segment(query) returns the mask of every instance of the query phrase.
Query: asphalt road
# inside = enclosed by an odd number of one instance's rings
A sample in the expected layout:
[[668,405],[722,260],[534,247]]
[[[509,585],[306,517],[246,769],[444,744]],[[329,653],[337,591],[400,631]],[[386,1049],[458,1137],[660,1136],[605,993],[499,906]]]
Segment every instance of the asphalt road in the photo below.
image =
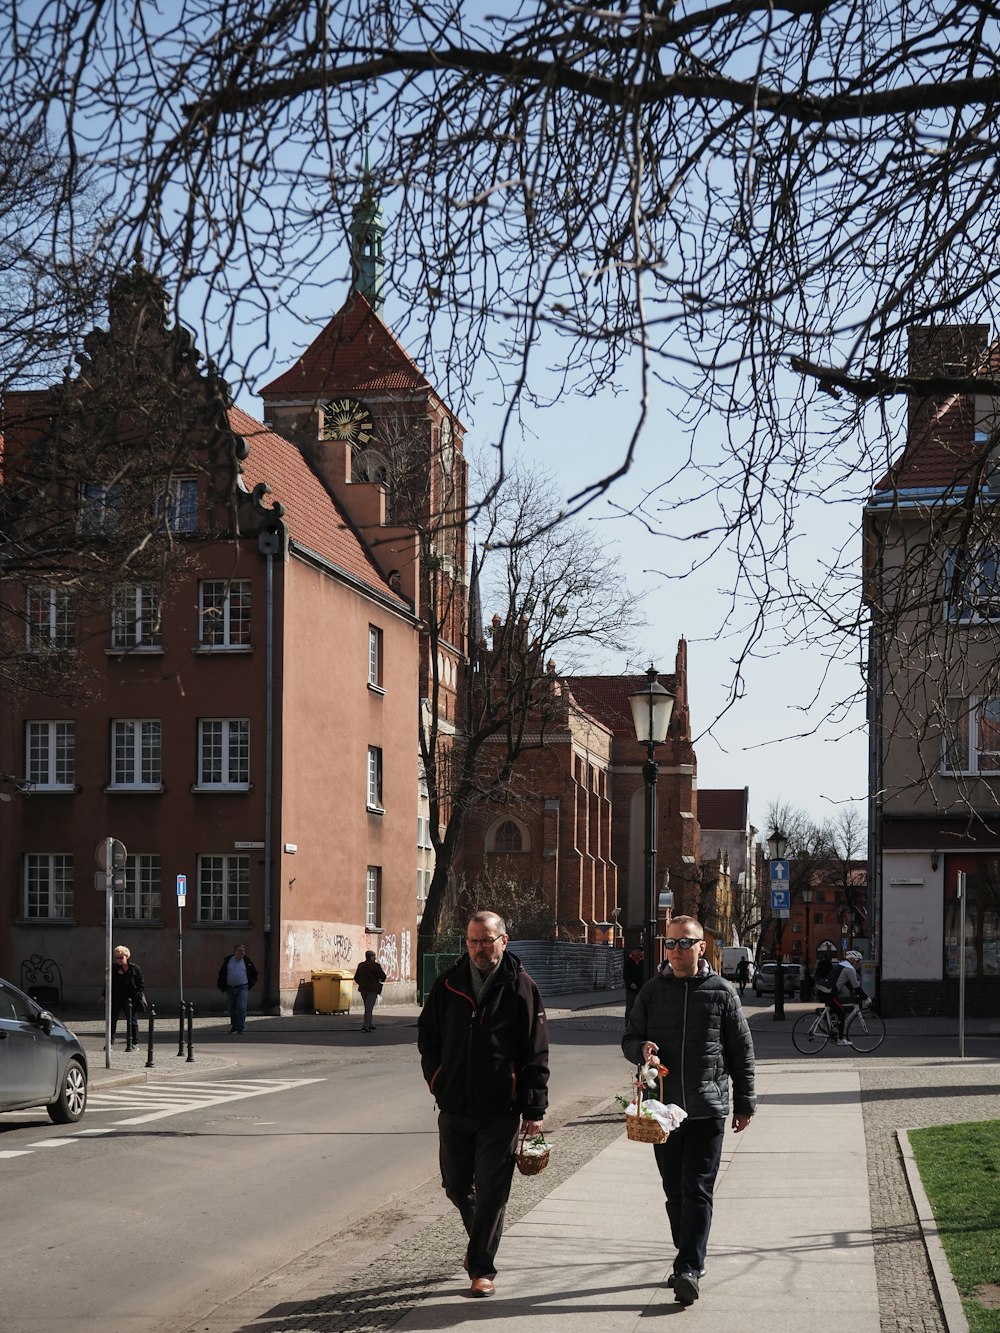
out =
[[[453,1215],[437,1180],[435,1114],[419,1074],[413,1024],[380,1025],[376,1040],[362,1047],[353,1036],[249,1035],[239,1043],[217,1037],[221,1051],[239,1061],[232,1069],[154,1074],[151,1083],[93,1091],[91,1108],[78,1126],[52,1126],[43,1112],[23,1112],[0,1118],[0,1187],[7,1202],[1,1329],[15,1333],[176,1333],[193,1328],[236,1328],[250,1316],[296,1298],[318,1280],[332,1286],[437,1217],[450,1228]],[[628,1079],[619,1048],[620,1022],[584,1013],[552,1022],[552,1107],[547,1122],[558,1146],[560,1124],[609,1099]]]

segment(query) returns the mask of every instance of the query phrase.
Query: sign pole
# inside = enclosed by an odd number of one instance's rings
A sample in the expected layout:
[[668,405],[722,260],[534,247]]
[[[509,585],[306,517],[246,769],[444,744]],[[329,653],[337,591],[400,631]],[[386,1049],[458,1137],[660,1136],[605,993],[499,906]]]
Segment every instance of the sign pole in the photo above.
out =
[[965,1051],[965,1002],[966,942],[965,938],[966,924],[966,872],[957,872],[957,895],[959,902],[959,1003],[958,1013],[959,1029],[959,1056],[964,1059]]
[[109,836],[105,840],[106,892],[106,968],[105,1007],[105,1052],[106,1068],[111,1069],[111,1036],[112,984],[113,878],[112,870],[113,862],[113,838]]
[[177,892],[177,913],[179,988],[179,995],[181,1007],[184,1003],[183,975],[182,911],[186,901],[186,875],[178,874],[176,878]]

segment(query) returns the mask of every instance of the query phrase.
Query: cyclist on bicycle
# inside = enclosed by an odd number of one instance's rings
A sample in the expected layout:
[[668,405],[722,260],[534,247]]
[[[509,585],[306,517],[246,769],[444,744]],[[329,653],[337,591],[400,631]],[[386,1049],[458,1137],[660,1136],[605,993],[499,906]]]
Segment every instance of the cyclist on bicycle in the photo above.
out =
[[817,982],[817,994],[834,1015],[837,1028],[837,1045],[846,1046],[851,1044],[844,1036],[845,1007],[842,1000],[848,996],[863,1008],[869,1008],[871,1003],[862,986],[855,966],[862,961],[862,954],[855,950],[847,950],[842,961],[835,961],[824,979]]

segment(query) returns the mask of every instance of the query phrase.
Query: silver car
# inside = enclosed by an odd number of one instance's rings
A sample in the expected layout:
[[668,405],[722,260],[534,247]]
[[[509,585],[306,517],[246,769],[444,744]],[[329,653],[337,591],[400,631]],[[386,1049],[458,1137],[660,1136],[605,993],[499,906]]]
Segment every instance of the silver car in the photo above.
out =
[[0,1113],[44,1105],[53,1123],[77,1122],[84,1113],[87,1101],[88,1069],[86,1055],[76,1036],[49,1012],[9,982],[0,979]]
[[[774,994],[777,963],[772,961],[761,964],[754,976],[753,985],[755,993],[758,997],[765,993]],[[782,963],[782,969],[785,995],[793,995],[797,993],[801,984],[804,970],[801,964],[790,963]]]

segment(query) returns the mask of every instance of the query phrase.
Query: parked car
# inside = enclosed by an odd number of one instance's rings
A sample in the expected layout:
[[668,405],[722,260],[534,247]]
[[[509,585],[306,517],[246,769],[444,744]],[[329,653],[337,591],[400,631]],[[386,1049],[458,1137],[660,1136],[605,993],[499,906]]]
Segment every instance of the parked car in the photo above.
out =
[[[765,993],[774,993],[777,962],[772,961],[762,963],[754,975],[753,984],[755,993],[758,997]],[[791,963],[782,963],[785,995],[797,994],[803,980],[804,969],[802,965]]]
[[67,1027],[12,984],[0,979],[0,1113],[44,1105],[53,1123],[70,1123],[80,1120],[86,1107],[88,1084],[88,1068],[86,1056],[78,1039]]

